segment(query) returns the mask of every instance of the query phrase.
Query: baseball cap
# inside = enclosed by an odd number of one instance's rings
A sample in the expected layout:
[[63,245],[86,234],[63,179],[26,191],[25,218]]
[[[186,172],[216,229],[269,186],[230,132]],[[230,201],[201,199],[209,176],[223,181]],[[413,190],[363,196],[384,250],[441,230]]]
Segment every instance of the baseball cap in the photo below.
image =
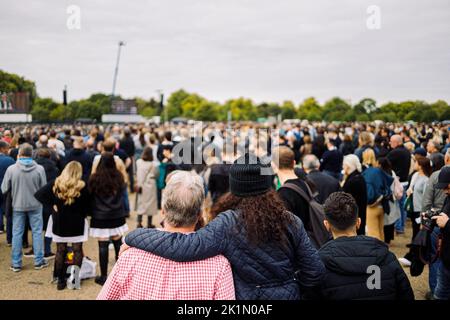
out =
[[436,184],[436,188],[439,189],[445,189],[450,183],[450,167],[446,166],[447,167],[443,167],[440,172],[438,178],[438,183]]
[[415,149],[413,153],[414,155],[418,154],[425,157],[427,156],[427,152],[424,148],[420,147],[416,149]]

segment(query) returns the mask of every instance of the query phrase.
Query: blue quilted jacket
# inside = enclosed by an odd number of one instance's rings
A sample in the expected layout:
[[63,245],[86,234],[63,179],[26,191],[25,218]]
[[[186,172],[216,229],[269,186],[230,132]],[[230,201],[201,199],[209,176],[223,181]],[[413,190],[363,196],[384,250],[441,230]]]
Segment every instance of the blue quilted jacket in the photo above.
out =
[[290,227],[288,232],[289,244],[283,247],[274,243],[256,246],[252,246],[248,241],[245,232],[239,231],[238,213],[230,210],[220,214],[206,226],[198,231],[190,234],[172,233],[150,229],[138,229],[127,235],[125,241],[128,245],[142,249],[163,257],[180,262],[200,260],[222,254],[228,259],[232,267],[237,299],[264,299],[293,300],[301,298],[301,290],[311,290],[317,287],[320,283],[325,270],[317,251],[311,244],[299,217],[293,216],[295,223]]

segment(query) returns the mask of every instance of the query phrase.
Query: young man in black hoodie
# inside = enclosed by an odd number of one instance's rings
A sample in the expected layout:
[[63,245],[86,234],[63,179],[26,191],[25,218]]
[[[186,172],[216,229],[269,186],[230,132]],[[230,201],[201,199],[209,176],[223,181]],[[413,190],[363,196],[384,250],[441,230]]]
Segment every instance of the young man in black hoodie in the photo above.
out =
[[389,251],[386,244],[374,238],[356,234],[360,223],[360,218],[358,218],[357,205],[354,199],[350,194],[342,192],[335,192],[329,196],[324,205],[326,219],[324,223],[327,229],[332,233],[334,240],[327,243],[319,250],[319,254],[326,268],[326,273],[323,279],[320,295],[320,299],[335,300],[369,299],[374,300],[414,300],[414,295],[408,279],[394,254]]

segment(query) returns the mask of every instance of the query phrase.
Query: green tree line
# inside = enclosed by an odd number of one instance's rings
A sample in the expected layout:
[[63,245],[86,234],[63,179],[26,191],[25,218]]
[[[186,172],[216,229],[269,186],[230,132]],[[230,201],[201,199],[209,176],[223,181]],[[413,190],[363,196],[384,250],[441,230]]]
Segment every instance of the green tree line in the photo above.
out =
[[[307,98],[298,104],[288,100],[281,103],[269,102],[256,103],[250,99],[242,97],[228,100],[223,103],[212,101],[195,93],[191,93],[181,89],[170,95],[164,105],[165,110],[161,110],[159,101],[153,98],[149,99],[135,97],[138,113],[148,118],[159,115],[163,118],[167,114],[169,120],[178,117],[206,121],[225,121],[230,110],[233,120],[255,120],[281,116],[282,119],[306,119],[312,121],[365,121],[380,120],[388,122],[401,122],[405,121],[426,122],[450,120],[450,105],[442,99],[432,103],[421,101],[388,102],[378,106],[375,100],[370,98],[365,98],[355,104],[338,97],[333,97],[321,105],[314,97]],[[50,98],[42,98],[37,95],[35,83],[14,74],[10,74],[0,70],[0,92],[14,92],[25,91],[30,92],[31,113],[35,121],[57,121],[72,120],[80,118],[90,118],[100,121],[102,114],[111,112],[111,96],[103,93],[95,93],[86,99],[74,100],[67,105],[57,102]]]

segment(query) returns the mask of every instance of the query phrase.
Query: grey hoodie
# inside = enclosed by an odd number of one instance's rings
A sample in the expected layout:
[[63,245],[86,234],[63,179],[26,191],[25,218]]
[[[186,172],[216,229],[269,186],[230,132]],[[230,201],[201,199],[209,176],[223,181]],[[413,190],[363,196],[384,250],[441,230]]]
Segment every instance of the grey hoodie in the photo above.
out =
[[20,211],[34,211],[42,208],[42,204],[33,195],[46,184],[45,169],[34,161],[28,165],[24,165],[17,160],[16,164],[9,167],[6,172],[1,187],[2,194],[11,190],[12,194],[12,204],[13,210]]

